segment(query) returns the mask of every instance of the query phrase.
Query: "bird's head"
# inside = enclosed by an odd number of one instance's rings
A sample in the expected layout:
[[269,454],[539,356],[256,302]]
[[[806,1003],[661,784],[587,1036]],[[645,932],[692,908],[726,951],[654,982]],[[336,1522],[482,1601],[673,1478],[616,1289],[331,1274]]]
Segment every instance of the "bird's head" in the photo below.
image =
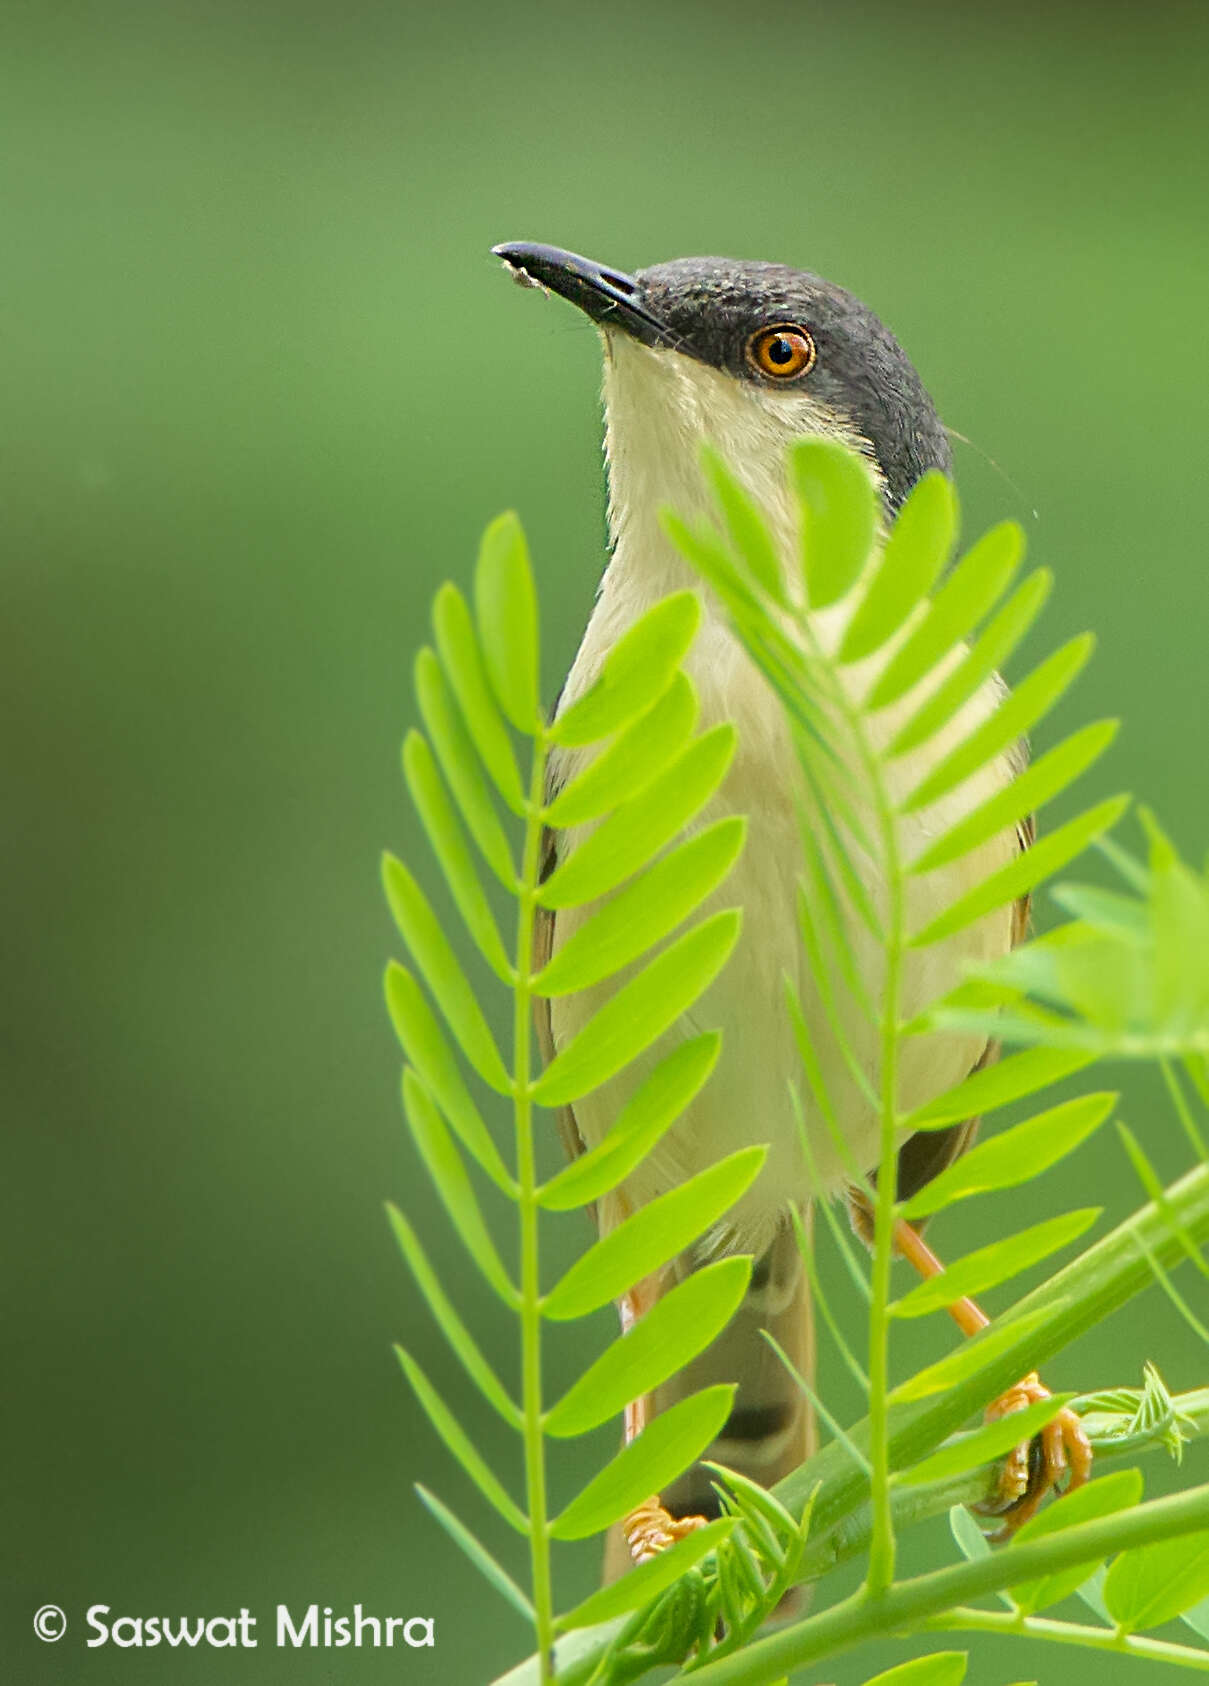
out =
[[873,312],[851,293],[815,275],[776,264],[709,257],[674,260],[628,274],[554,247],[511,242],[494,248],[519,279],[559,294],[583,310],[601,330],[606,352],[604,391],[614,536],[618,541],[667,503],[690,515],[702,504],[701,446],[708,442],[721,453],[758,503],[772,515],[784,500],[785,448],[802,436],[825,435],[848,443],[865,455],[891,513],[929,467],[950,468],[949,439],[927,392],[901,345]]

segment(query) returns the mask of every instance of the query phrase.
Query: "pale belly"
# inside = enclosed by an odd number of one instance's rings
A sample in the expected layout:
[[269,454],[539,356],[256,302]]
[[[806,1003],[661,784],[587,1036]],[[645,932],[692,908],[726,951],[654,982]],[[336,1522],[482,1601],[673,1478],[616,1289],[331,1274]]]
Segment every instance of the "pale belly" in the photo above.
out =
[[[741,905],[745,922],[735,952],[717,981],[648,1053],[574,1108],[578,1132],[589,1147],[603,1137],[629,1094],[674,1042],[717,1027],[724,1034],[721,1058],[706,1087],[652,1154],[600,1211],[602,1227],[725,1155],[751,1143],[768,1143],[770,1156],[760,1177],[728,1219],[719,1246],[761,1250],[783,1219],[786,1204],[836,1192],[850,1179],[833,1133],[806,1086],[783,991],[786,977],[796,989],[821,1059],[834,1114],[852,1161],[871,1170],[879,1156],[879,1115],[841,1055],[800,941],[796,904],[804,857],[791,789],[796,763],[779,705],[723,625],[713,621],[704,628],[687,665],[701,698],[703,725],[730,718],[739,729],[739,748],[726,782],[697,823],[734,811],[749,816],[747,847],[729,878],[701,912]],[[944,942],[906,955],[899,1017],[910,1018],[959,981],[970,964],[1003,954],[1011,944],[1012,910],[1006,907]],[[897,1094],[900,1113],[925,1103],[964,1077],[982,1053],[982,1044],[969,1038],[936,1034],[903,1041]],[[908,929],[918,929],[1017,851],[1012,832],[939,872],[908,880]],[[1013,770],[1006,756],[932,810],[900,823],[900,843],[906,859],[1011,778]],[[875,1091],[880,1084],[879,1031],[838,983],[836,993],[850,1056]],[[895,779],[900,796],[995,704],[996,695],[989,687],[927,752],[907,759]],[[556,1047],[564,1046],[618,984],[614,981],[552,1003],[551,1026]],[[866,991],[877,1003],[882,995],[884,959],[881,948],[854,916],[848,924]],[[812,1177],[800,1143],[790,1085],[798,1092],[818,1181]],[[588,914],[591,908],[559,912],[554,939],[556,949]],[[865,874],[875,905],[885,907],[885,887],[868,868]]]

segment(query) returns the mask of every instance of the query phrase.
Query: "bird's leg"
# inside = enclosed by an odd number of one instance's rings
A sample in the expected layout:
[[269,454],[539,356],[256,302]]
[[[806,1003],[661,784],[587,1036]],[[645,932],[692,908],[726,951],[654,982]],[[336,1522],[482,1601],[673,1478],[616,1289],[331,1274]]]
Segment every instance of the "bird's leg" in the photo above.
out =
[[[1034,1515],[1048,1493],[1069,1470],[1068,1491],[1083,1485],[1090,1475],[1093,1453],[1077,1413],[1063,1407],[1034,1440],[1018,1445],[1002,1464],[995,1496],[974,1508],[985,1514],[1000,1516],[1004,1520],[994,1539],[1005,1540]],[[944,1266],[911,1225],[901,1219],[895,1224],[894,1239],[897,1249],[925,1279],[940,1275]],[[1051,1395],[1033,1371],[987,1408],[986,1421],[994,1421]],[[962,1297],[947,1308],[965,1335],[975,1335],[988,1325],[989,1319],[971,1299]]]
[[[659,1495],[654,1494],[633,1510],[621,1522],[621,1531],[634,1563],[646,1562],[681,1539],[705,1525],[706,1519],[700,1516],[676,1518],[662,1505]],[[623,1335],[657,1299],[657,1287],[651,1278],[620,1298],[618,1308]],[[627,1405],[624,1416],[624,1442],[630,1444],[651,1419],[653,1403],[652,1396],[646,1395]]]

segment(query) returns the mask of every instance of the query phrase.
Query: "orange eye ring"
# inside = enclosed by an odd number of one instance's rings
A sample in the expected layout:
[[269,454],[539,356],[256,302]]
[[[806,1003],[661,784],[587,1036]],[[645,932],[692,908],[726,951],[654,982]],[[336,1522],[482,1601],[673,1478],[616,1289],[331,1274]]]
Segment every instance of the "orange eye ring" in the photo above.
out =
[[748,339],[746,350],[749,361],[761,374],[776,380],[787,380],[802,376],[813,368],[817,355],[814,339],[806,328],[793,322],[769,325],[759,330]]

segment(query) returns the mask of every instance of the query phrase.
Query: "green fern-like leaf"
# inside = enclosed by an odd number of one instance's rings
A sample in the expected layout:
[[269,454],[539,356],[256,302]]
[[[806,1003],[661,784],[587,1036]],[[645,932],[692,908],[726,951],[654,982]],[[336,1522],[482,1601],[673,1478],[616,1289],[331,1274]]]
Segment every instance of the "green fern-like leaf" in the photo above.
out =
[[[544,1678],[556,1623],[550,1542],[597,1533],[692,1461],[718,1432],[733,1390],[722,1386],[692,1395],[645,1430],[555,1517],[546,1509],[548,1441],[583,1436],[691,1360],[716,1336],[744,1296],[750,1260],[724,1259],[684,1283],[630,1334],[617,1340],[551,1405],[542,1395],[541,1338],[546,1321],[580,1317],[630,1288],[719,1220],[757,1173],[764,1151],[749,1149],[674,1190],[600,1242],[546,1295],[540,1289],[540,1240],[544,1214],[588,1205],[613,1189],[639,1164],[707,1080],[718,1056],[719,1035],[708,1030],[662,1058],[646,1075],[602,1142],[542,1188],[535,1174],[536,1109],[575,1101],[624,1069],[698,1000],[725,964],[740,929],[737,910],[692,916],[720,887],[744,845],[743,819],[721,820],[680,841],[724,776],[735,749],[735,731],[726,724],[697,736],[697,698],[682,665],[701,616],[694,593],[668,596],[620,638],[591,690],[549,726],[538,709],[539,619],[532,571],[520,522],[509,513],[491,524],[480,546],[471,606],[452,584],[437,592],[433,612],[434,647],[421,651],[414,672],[422,730],[409,731],[403,749],[404,780],[471,953],[468,965],[415,871],[390,855],[383,865],[384,890],[409,958],[387,968],[386,1001],[405,1056],[403,1108],[416,1148],[467,1255],[518,1328],[523,1386],[518,1400],[505,1389],[405,1214],[391,1209],[391,1223],[412,1276],[470,1383],[520,1439],[524,1507],[476,1446],[456,1401],[441,1396],[410,1353],[398,1351],[403,1370],[435,1431],[496,1513],[530,1541],[530,1588],[524,1592],[479,1538],[431,1492],[420,1496],[440,1525],[512,1607],[532,1621]],[[534,1068],[532,1002],[608,983],[626,972],[622,982],[541,1074]],[[520,1246],[516,1275],[504,1264],[466,1162],[469,1158],[517,1210]],[[533,957],[536,910],[599,904],[540,972]],[[546,804],[545,765],[555,744],[588,748],[586,766]],[[543,877],[542,834],[558,827],[581,828],[556,870]],[[511,1144],[501,1152],[476,1084],[511,1106]],[[506,1058],[492,1028],[491,992],[511,1003],[510,1055]],[[627,1593],[585,1605],[588,1615],[632,1607]],[[507,933],[497,912],[502,887],[515,928]],[[636,1583],[653,1593],[666,1582],[655,1572]],[[729,1530],[717,1529],[699,1547],[721,1544]],[[696,1560],[691,1548],[672,1561],[686,1567]]]

